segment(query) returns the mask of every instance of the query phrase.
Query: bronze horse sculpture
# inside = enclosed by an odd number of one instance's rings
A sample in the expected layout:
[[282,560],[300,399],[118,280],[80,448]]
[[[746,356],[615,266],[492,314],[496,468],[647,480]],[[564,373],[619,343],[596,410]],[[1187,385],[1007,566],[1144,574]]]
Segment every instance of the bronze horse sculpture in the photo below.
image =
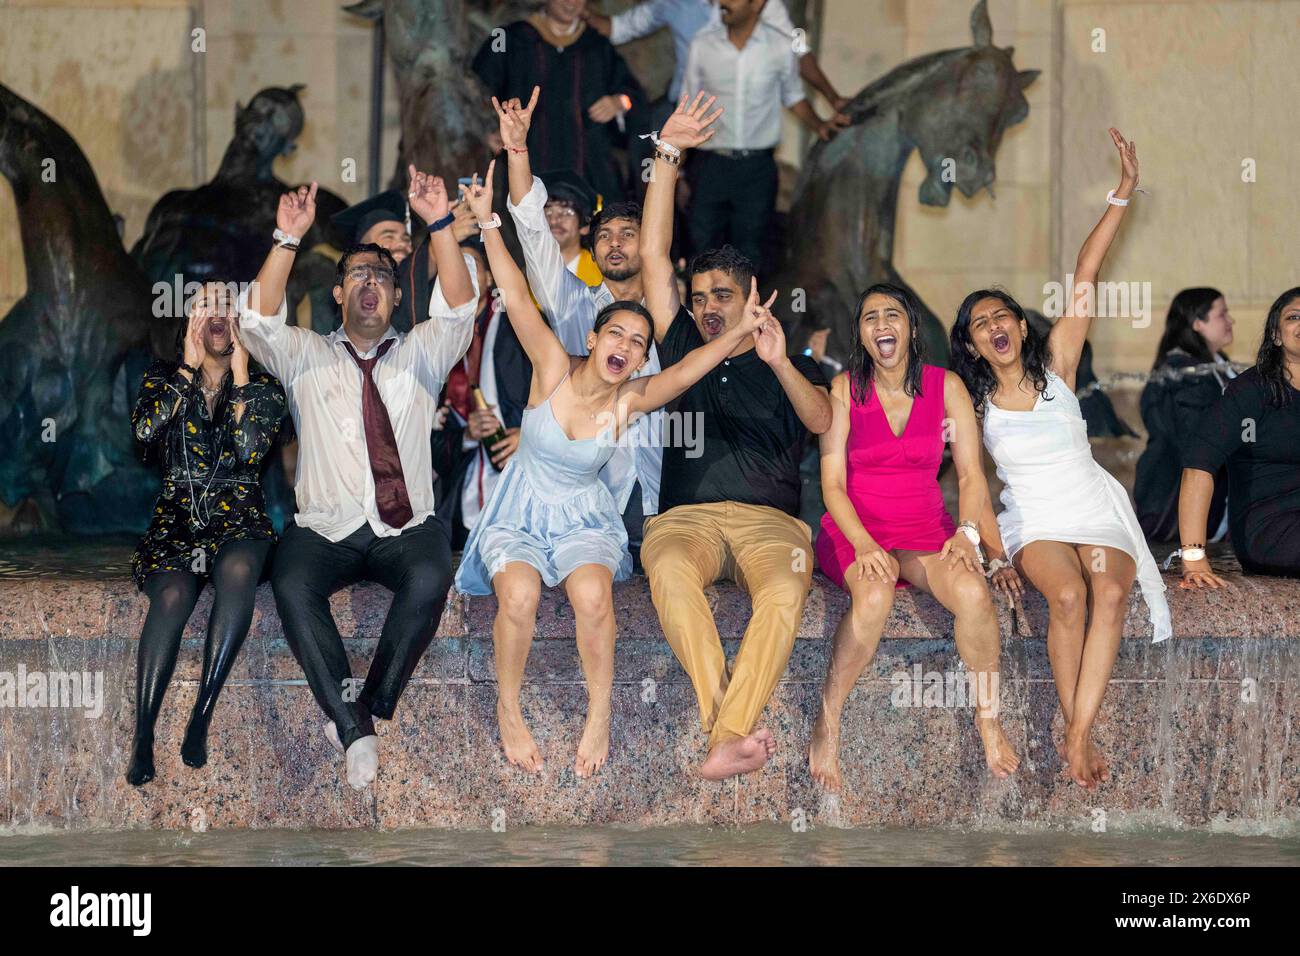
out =
[[152,318],[150,284],[125,249],[94,173],[76,142],[57,122],[0,83],[0,171],[13,187],[25,260],[27,292],[0,322],[0,496],[9,514],[8,533],[28,533],[54,524],[71,531],[133,530],[148,513],[158,481],[138,460],[127,421],[133,393],[127,394],[152,354],[168,354],[174,340],[175,327]]
[[[803,299],[782,294],[782,318],[800,343],[816,328],[831,327],[828,351],[843,358],[849,354],[854,309],[860,292],[875,282],[886,281],[911,289],[893,265],[895,225],[901,175],[912,152],[918,149],[928,172],[917,197],[923,205],[946,206],[954,186],[969,198],[995,182],[995,156],[1005,130],[1027,118],[1029,108],[1023,92],[1039,74],[1038,70],[1017,70],[1012,60],[1013,48],[994,47],[986,0],[980,0],[971,12],[972,46],[927,54],[904,63],[859,92],[844,110],[852,124],[831,141],[814,144],[803,165],[787,222],[784,262],[771,285],[781,290],[803,289]],[[929,361],[945,365],[949,350],[944,325],[924,304],[923,334]]]
[[[274,160],[292,152],[305,123],[298,97],[301,84],[285,88],[271,87],[259,91],[246,106],[237,104],[233,135],[214,179],[196,188],[171,191],[158,200],[150,212],[142,236],[130,252],[153,284],[200,283],[213,278],[235,283],[252,281],[271,246],[278,198],[293,187],[279,179],[273,171]],[[343,199],[323,188],[317,194],[318,221],[303,239],[303,251],[295,265],[288,292],[291,316],[304,295],[311,295],[313,328],[329,333],[336,323],[335,308],[329,294],[334,280],[334,261],[309,249],[328,241],[323,224],[347,206]]]

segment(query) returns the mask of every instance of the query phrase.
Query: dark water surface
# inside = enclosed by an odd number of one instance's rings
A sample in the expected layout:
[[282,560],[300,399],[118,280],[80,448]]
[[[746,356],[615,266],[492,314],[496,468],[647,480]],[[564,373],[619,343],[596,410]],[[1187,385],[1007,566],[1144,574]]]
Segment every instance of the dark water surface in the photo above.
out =
[[426,829],[398,831],[212,831],[201,833],[163,831],[0,833],[0,866],[191,865],[321,866],[326,865],[611,865],[727,866],[778,865],[1102,866],[1113,865],[1190,866],[1300,866],[1300,833],[1274,836],[1164,830],[1099,833],[1051,831],[997,833],[989,831],[814,828],[795,833],[788,825],[767,824],[736,828],[690,826],[644,829],[609,827],[537,827],[501,832]]

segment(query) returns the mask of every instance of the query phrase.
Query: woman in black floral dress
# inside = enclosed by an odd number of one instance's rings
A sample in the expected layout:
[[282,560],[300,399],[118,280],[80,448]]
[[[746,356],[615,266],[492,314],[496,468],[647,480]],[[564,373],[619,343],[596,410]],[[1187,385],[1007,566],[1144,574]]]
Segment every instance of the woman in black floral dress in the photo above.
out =
[[278,380],[258,369],[249,370],[249,358],[238,337],[235,304],[225,283],[210,282],[196,298],[178,338],[179,362],[157,362],[145,375],[132,416],[135,438],[159,453],[165,474],[148,530],[132,557],[132,571],[138,587],[148,595],[150,604],[139,643],[136,726],[127,781],[136,786],[149,782],[154,776],[153,749],[154,727],[176,661],[183,630],[205,580],[211,578],[216,592],[208,627],[201,682],[182,748],[182,759],[191,767],[205,766],[207,729],[218,696],[251,623],[255,591],[274,536],[258,478],[285,413],[286,399]]

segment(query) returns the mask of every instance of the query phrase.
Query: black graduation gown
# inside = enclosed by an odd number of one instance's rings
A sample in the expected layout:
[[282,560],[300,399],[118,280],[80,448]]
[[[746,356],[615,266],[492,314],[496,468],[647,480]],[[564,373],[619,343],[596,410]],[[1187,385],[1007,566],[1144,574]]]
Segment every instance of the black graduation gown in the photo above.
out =
[[500,42],[489,36],[477,53],[471,65],[489,93],[503,100],[516,96],[526,104],[535,85],[542,90],[529,133],[530,166],[535,170],[573,168],[588,181],[607,203],[624,197],[624,180],[612,151],[622,137],[616,119],[603,124],[590,120],[586,110],[602,96],[625,94],[632,100],[632,115],[645,109],[645,94],[623,59],[608,40],[590,27],[573,43],[562,49],[550,45],[534,25],[523,19],[505,27],[504,50],[492,48]]

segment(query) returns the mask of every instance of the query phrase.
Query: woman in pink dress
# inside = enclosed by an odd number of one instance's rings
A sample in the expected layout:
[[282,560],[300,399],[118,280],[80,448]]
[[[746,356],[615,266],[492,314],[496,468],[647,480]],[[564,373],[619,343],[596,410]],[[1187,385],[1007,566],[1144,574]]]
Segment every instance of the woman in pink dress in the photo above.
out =
[[[1014,773],[1020,761],[998,723],[999,627],[982,566],[977,525],[988,496],[981,458],[981,439],[971,399],[959,376],[940,367],[924,365],[919,334],[920,306],[910,291],[887,283],[871,286],[860,298],[849,368],[832,382],[833,425],[821,438],[821,480],[827,510],[815,547],[820,570],[851,594],[852,605],[835,631],[832,655],[809,753],[810,772],[830,791],[841,788],[838,756],[840,715],[853,686],[874,655],[897,588],[912,585],[931,594],[954,614],[956,647],[969,672],[976,721],[990,771],[1000,778]],[[956,527],[946,511],[937,479],[945,443],[951,443],[959,484],[960,526]]]

